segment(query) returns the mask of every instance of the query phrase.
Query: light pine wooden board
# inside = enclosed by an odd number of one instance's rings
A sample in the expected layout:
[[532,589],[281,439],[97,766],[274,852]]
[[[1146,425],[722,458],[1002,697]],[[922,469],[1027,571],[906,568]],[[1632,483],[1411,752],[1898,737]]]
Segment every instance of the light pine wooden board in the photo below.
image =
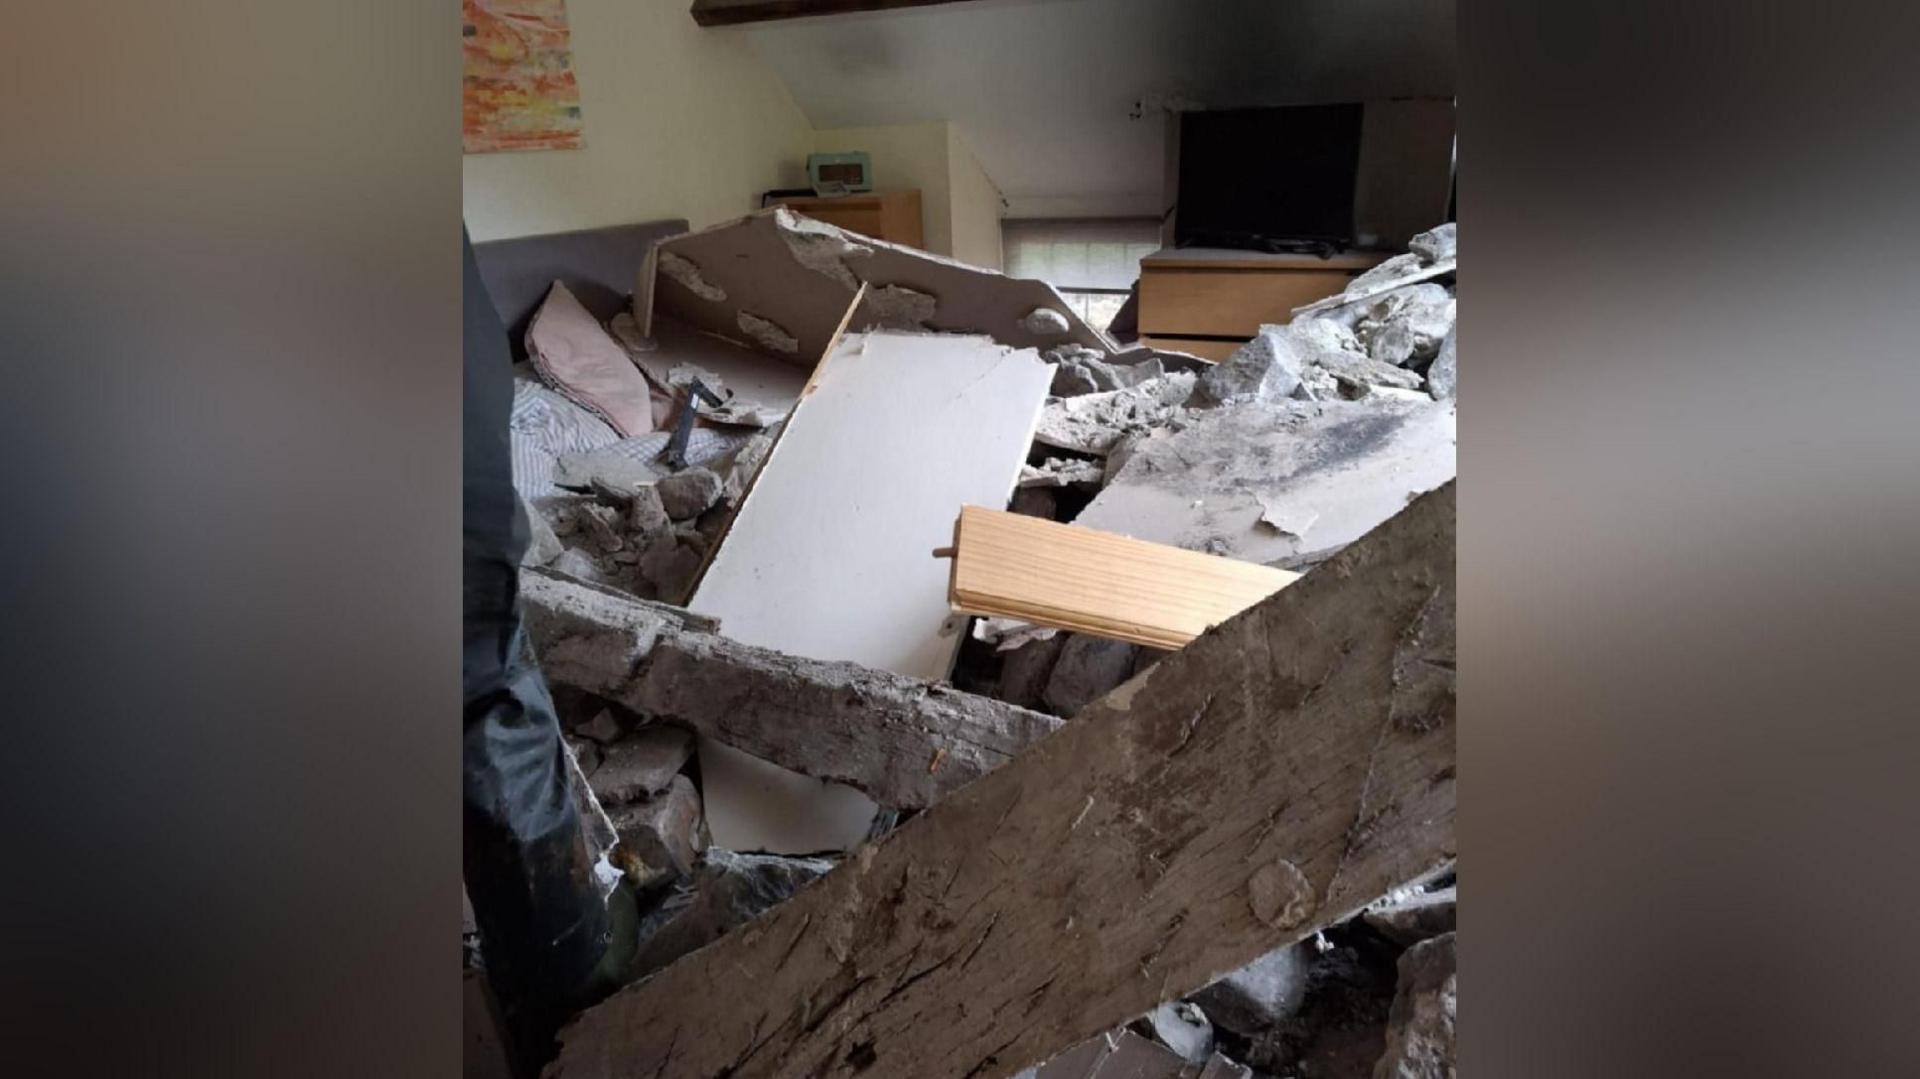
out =
[[[822,363],[722,540],[688,607],[719,619],[726,635],[742,642],[824,661],[848,661],[912,677],[939,681],[949,673],[965,623],[946,604],[946,568],[927,554],[950,538],[955,508],[969,502],[1005,505],[1024,462],[1053,371],[1033,351],[1007,348],[984,336],[847,334]],[[702,742],[702,766],[712,838],[722,847],[794,853],[849,846],[862,838],[874,807],[856,792],[831,788]]]
[[1006,617],[1168,649],[1181,648],[1200,634],[1292,583],[1300,574],[1023,515],[964,505],[955,527],[954,553],[949,580],[949,603],[966,613]]

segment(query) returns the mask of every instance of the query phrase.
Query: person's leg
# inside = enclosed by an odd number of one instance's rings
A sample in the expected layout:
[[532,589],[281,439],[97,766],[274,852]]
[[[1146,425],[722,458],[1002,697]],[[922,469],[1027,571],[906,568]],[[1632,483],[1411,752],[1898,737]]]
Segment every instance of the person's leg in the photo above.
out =
[[463,874],[480,933],[483,958],[523,1071],[546,1058],[557,1025],[582,1004],[590,973],[607,945],[607,911],[595,888],[577,812],[569,792],[565,752],[549,694],[529,651],[517,609],[518,566],[529,535],[511,481],[508,422],[512,396],[511,363],[506,334],[486,292],[463,229],[465,355],[463,497]]

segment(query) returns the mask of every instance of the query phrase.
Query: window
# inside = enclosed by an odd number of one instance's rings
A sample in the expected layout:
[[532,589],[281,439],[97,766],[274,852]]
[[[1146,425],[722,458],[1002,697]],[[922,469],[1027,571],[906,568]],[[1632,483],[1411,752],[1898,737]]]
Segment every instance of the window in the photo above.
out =
[[1104,330],[1121,307],[1138,277],[1140,259],[1160,249],[1158,220],[1150,219],[1016,219],[1003,222],[1006,273],[1015,277],[1040,279],[1054,286],[1085,321]]

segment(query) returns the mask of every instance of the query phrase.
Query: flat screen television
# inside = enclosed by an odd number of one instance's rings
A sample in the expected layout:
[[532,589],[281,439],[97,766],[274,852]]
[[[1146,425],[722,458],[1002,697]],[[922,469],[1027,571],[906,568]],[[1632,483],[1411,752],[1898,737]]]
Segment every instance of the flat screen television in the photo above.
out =
[[1353,244],[1355,187],[1360,151],[1363,105],[1356,103],[1190,112],[1180,116],[1175,245],[1283,250],[1314,244],[1340,248]]

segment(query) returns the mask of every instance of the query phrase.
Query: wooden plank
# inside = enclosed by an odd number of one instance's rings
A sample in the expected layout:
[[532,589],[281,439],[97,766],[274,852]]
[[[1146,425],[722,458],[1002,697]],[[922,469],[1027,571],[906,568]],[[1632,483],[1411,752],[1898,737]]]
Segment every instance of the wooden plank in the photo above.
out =
[[1303,580],[1228,621],[1083,711],[1059,731],[860,852],[771,912],[587,1011],[566,1029],[548,1079],[641,1075],[927,1079],[1002,1078],[1354,914],[1396,886],[1427,877],[1455,860],[1453,487],[1423,498]]
[[[1053,371],[1033,351],[1009,349],[982,336],[883,334],[848,334],[821,365],[722,540],[688,607],[724,621],[727,635],[749,644],[818,660],[843,661],[932,681],[948,676],[965,621],[947,608],[945,569],[926,554],[950,538],[954,508],[967,502],[1006,504],[1025,459]],[[713,841],[731,849],[799,853],[849,846],[863,838],[873,803],[749,761],[705,740],[700,751]]]
[[1156,349],[1185,353],[1218,363],[1226,360],[1245,343],[1247,339],[1225,339],[1158,336],[1142,336],[1139,344]]
[[1268,271],[1234,269],[1156,268],[1144,263],[1140,279],[1140,332],[1158,336],[1253,336],[1262,324],[1287,323],[1294,308],[1343,291],[1354,276],[1350,271],[1331,269]]
[[1299,579],[1296,573],[1034,517],[965,505],[956,523],[948,599],[952,606],[967,613],[1011,618],[1168,649],[1180,648],[1202,633]]
[[890,10],[961,2],[965,0],[693,0],[691,15],[700,26],[725,26],[815,16]]

